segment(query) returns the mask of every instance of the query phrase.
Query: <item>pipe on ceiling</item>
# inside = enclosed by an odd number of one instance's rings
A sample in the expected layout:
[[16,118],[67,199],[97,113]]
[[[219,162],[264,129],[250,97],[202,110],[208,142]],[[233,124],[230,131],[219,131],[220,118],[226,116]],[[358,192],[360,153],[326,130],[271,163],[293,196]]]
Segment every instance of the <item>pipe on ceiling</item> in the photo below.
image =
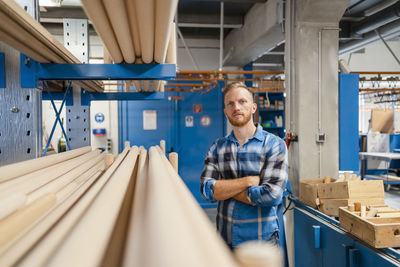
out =
[[[341,55],[347,53],[356,51],[375,41],[379,40],[379,36],[374,32],[370,32],[366,34],[365,34],[363,39],[356,40],[348,42],[340,46],[339,51],[339,55]],[[378,29],[381,35],[387,40],[396,36],[400,35],[400,20],[396,20],[396,21],[390,23],[386,25],[381,27]]]
[[400,3],[398,4],[397,4],[392,8],[387,9],[374,15],[367,19],[362,21],[356,26],[352,29],[355,34],[360,35],[361,35],[374,30],[380,27],[396,20],[400,18]]
[[367,16],[371,16],[389,7],[398,2],[398,0],[388,0],[381,2],[376,5],[372,7],[367,9],[368,10],[363,11],[363,15],[369,17]]

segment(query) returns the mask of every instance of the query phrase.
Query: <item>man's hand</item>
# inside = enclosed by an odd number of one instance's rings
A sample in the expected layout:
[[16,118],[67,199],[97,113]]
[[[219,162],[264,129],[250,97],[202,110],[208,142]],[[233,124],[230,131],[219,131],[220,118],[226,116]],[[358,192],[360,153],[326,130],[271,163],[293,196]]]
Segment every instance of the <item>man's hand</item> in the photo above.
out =
[[231,198],[244,191],[249,187],[259,185],[260,181],[260,177],[258,176],[247,176],[241,178],[222,180],[217,181],[214,186],[214,198],[217,200],[225,200],[229,198]]

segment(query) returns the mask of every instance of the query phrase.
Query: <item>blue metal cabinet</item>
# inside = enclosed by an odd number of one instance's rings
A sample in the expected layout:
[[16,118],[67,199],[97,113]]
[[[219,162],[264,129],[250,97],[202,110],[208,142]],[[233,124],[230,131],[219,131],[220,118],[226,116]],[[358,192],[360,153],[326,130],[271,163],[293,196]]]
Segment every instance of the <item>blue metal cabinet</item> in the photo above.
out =
[[[123,148],[124,141],[129,140],[132,145],[141,145],[147,148],[154,145],[159,145],[159,141],[162,139],[166,140],[166,151],[170,153],[171,149],[179,154],[179,173],[183,180],[199,203],[204,207],[215,207],[217,203],[211,203],[204,200],[200,194],[200,176],[204,166],[204,160],[208,149],[215,140],[225,135],[225,125],[223,109],[223,99],[221,89],[217,88],[203,95],[201,92],[195,93],[165,93],[165,99],[159,100],[129,101],[119,101],[119,128],[120,152]],[[143,111],[150,110],[156,111],[157,117],[157,129],[153,130],[143,130]],[[178,95],[180,100],[174,100]]]
[[295,262],[295,266],[319,267],[321,266],[325,267],[330,266],[335,267],[339,266],[352,267],[373,267],[400,266],[399,259],[389,255],[382,250],[375,249],[341,229],[334,220],[328,221],[300,207],[295,207],[294,214]]

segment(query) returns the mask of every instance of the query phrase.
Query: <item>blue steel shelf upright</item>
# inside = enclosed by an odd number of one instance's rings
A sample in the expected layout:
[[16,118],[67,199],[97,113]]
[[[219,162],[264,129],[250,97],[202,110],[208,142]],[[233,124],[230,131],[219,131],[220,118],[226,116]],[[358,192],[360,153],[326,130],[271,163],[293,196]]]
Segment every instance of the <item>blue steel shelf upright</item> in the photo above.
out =
[[284,117],[285,113],[284,107],[285,101],[285,96],[283,92],[261,92],[257,93],[258,113],[258,117],[259,123],[263,126],[264,130],[277,135],[282,138],[285,136],[285,127],[284,129],[285,121]]

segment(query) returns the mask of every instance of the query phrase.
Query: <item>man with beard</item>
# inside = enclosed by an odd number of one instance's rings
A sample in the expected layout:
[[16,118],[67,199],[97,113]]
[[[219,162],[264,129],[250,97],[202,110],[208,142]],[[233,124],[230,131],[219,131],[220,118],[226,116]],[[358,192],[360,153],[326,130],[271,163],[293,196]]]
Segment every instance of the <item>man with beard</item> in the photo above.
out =
[[269,241],[279,245],[279,230],[277,214],[277,206],[281,201],[283,192],[287,179],[287,150],[284,141],[278,137],[263,130],[262,126],[253,124],[253,115],[258,107],[253,101],[253,95],[243,82],[234,82],[224,87],[224,112],[231,124],[233,129],[231,134],[215,141],[211,146],[206,156],[204,169],[201,175],[200,191],[205,200],[213,201],[219,201],[216,221],[218,230],[230,248],[236,247],[243,242],[251,240]]

